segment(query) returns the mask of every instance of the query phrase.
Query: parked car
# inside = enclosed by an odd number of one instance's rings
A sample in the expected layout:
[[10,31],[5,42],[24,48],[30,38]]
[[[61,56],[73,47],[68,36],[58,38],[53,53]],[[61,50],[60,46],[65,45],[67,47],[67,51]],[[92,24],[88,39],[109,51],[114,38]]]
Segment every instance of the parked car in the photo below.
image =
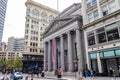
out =
[[19,79],[23,79],[23,76],[21,72],[14,72],[16,73],[12,73],[10,76],[10,78],[14,80]]

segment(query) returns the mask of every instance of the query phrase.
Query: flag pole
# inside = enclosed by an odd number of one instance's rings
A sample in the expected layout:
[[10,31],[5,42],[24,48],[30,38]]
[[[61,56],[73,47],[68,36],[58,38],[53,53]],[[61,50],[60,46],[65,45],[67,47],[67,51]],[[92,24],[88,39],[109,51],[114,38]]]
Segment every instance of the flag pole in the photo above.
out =
[[57,0],[57,9],[59,12],[59,0]]

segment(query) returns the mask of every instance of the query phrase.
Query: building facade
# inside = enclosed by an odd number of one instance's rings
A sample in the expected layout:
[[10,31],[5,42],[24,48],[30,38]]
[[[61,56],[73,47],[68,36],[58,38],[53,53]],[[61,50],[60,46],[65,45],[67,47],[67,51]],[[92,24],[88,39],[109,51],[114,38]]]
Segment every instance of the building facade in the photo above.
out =
[[6,60],[10,59],[14,59],[18,58],[22,59],[22,57],[23,57],[21,52],[8,51],[0,51],[0,60],[1,58]]
[[0,0],[0,42],[2,42],[2,38],[3,34],[4,24],[6,12],[7,2],[9,0]]
[[[43,55],[44,51],[43,48],[43,44],[42,35],[45,30],[45,29],[53,18],[57,16],[59,12],[58,11],[43,5],[39,3],[35,2],[31,0],[27,0],[26,4],[25,2],[26,8],[26,16],[25,31],[25,37],[24,35],[25,39],[24,52],[23,56],[25,55],[24,59],[26,60],[25,58],[31,57],[32,63],[33,63],[32,65],[38,64],[38,61],[37,58],[42,58],[38,60],[42,60],[42,65],[43,63]],[[36,60],[37,62],[35,62]],[[39,63],[41,63],[40,61]]]
[[0,51],[7,51],[7,44],[5,42],[1,42],[0,45]]
[[120,64],[120,13],[120,0],[82,0],[83,24],[85,44],[86,58],[86,63],[88,67],[88,69],[96,71],[100,74],[109,75],[110,75],[109,69],[112,68],[114,71],[115,69],[115,75],[119,76],[118,75],[118,67]]
[[12,37],[8,38],[8,40],[7,51],[12,51],[23,52],[24,50],[24,38],[17,38]]
[[50,24],[48,28],[46,30],[43,35],[44,43],[44,66],[45,74],[48,75],[55,75],[54,71],[55,72],[57,68],[61,67],[62,69],[63,74],[61,75],[73,75],[75,71],[82,71],[84,66],[83,62],[84,58],[84,49],[82,48],[83,46],[83,41],[82,36],[83,38],[82,23],[81,8],[81,4],[79,3],[75,3],[66,9],[59,15],[55,18],[53,20]]

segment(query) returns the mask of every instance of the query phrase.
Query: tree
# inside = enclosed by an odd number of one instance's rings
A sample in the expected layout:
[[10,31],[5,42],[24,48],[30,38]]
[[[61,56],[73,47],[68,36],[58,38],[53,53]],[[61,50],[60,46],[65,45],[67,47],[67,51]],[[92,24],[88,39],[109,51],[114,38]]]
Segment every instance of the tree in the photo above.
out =
[[2,57],[0,60],[0,69],[1,71],[4,67],[5,61]]
[[14,60],[12,59],[8,59],[6,62],[6,69],[11,70],[14,65]]
[[23,65],[22,60],[20,58],[16,58],[14,61],[14,68],[21,69]]

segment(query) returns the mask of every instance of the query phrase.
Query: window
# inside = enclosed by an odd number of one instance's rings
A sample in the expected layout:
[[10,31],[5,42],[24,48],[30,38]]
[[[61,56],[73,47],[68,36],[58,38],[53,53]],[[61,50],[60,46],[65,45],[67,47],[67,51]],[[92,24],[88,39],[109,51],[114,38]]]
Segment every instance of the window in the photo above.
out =
[[109,25],[108,25],[105,27],[108,39],[108,41],[110,41],[114,40],[119,39],[119,35],[117,25],[118,24],[114,23]]
[[106,38],[104,27],[102,28],[100,28],[96,30],[97,34],[98,43],[102,43],[107,41]]
[[104,53],[104,57],[110,57],[115,56],[115,55],[114,51],[107,51],[105,52]]
[[93,12],[88,14],[88,22],[91,22],[95,20],[96,18],[97,20],[99,16],[98,11],[99,10],[97,10],[93,11]]
[[90,32],[87,34],[88,38],[87,36],[88,40],[88,45],[94,45],[95,43],[95,41],[94,32]]
[[97,4],[97,0],[87,0],[87,8],[89,8]]
[[92,4],[94,5],[98,3],[97,2],[96,0],[92,0]]
[[26,27],[29,28],[29,24],[26,24]]
[[102,10],[103,16],[107,15],[108,13],[107,5],[106,5],[102,7]]
[[27,19],[27,22],[29,22],[29,19]]
[[98,11],[99,10],[97,10],[93,12],[94,18],[94,19],[98,19],[99,16]]
[[87,2],[87,8],[90,8],[92,4],[90,3],[92,2]]
[[40,38],[40,41],[42,41],[42,38]]
[[116,56],[120,56],[120,50],[115,50]]
[[41,27],[40,29],[42,30],[44,28]]
[[96,53],[92,53],[91,55],[90,53],[90,58],[92,59],[96,59],[97,57],[96,58]]
[[103,15],[104,16],[113,12],[117,9],[116,8],[115,0],[114,0],[108,4],[106,4],[106,5],[102,7],[102,11]]
[[88,22],[92,22],[94,19],[93,14],[91,13],[89,14],[88,15]]
[[115,12],[116,6],[115,1],[111,1],[113,2],[110,2],[108,6],[109,6],[109,13],[113,12],[114,10]]
[[33,25],[31,25],[31,28],[33,28]]
[[108,31],[107,32],[108,41],[119,39],[118,29],[116,27],[116,29]]

